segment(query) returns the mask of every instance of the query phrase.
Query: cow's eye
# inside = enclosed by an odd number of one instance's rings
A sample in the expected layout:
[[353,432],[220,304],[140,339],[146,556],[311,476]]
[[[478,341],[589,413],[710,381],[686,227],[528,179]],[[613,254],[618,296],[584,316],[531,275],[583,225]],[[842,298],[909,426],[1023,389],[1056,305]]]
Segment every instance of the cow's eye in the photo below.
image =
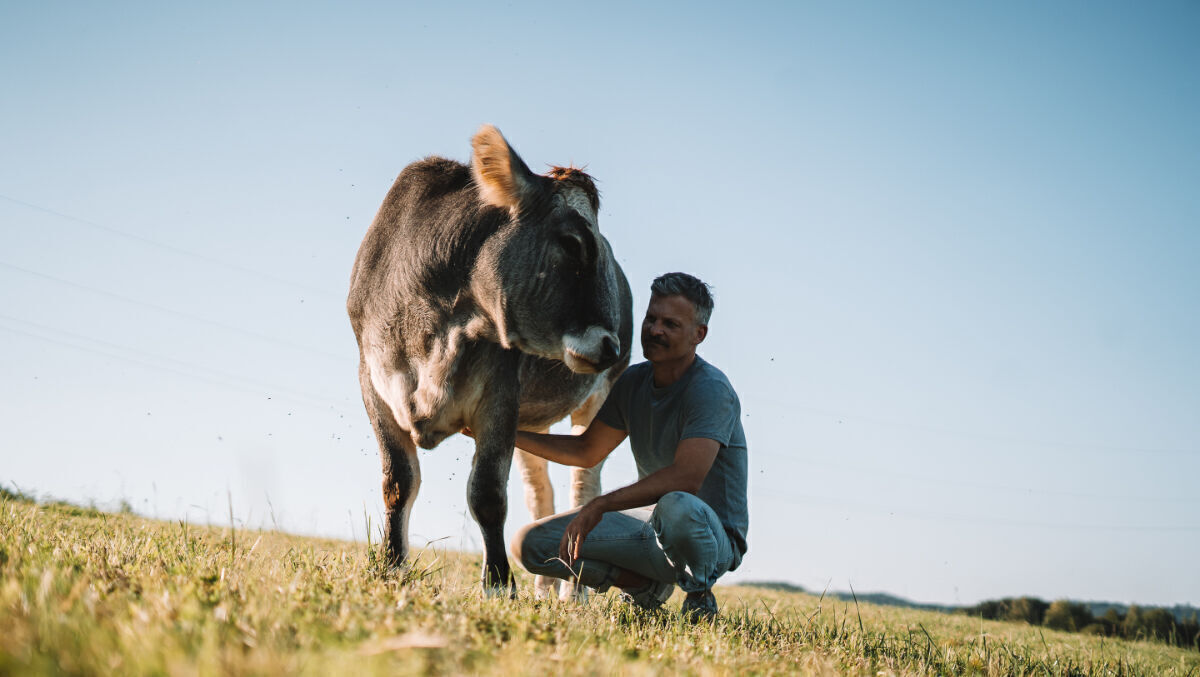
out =
[[571,233],[565,233],[559,237],[560,244],[570,262],[576,265],[582,264],[585,254],[585,246],[582,240],[577,234]]
[[557,240],[561,248],[567,264],[575,267],[577,271],[592,264],[597,254],[597,246],[595,238],[585,220],[577,214],[571,213],[559,225],[557,231]]

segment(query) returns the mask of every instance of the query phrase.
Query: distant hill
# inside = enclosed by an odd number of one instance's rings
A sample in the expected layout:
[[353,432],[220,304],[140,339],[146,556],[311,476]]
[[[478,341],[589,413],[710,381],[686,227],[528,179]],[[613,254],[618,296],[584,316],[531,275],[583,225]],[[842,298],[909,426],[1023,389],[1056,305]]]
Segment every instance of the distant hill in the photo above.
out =
[[[826,591],[825,596],[852,602],[856,596],[858,601],[884,606],[889,606],[954,613],[967,607],[963,605],[943,605],[919,603],[886,593],[854,593],[842,591]],[[738,585],[790,592],[799,592],[817,595],[822,593],[805,590],[801,586],[781,581],[755,581],[751,582],[739,582]],[[1200,607],[1183,604],[1161,607],[1137,605],[1142,610],[1161,608],[1169,612],[1179,621],[1188,621],[1195,617],[1200,617]],[[1084,605],[1098,618],[1102,616],[1110,609],[1115,609],[1122,615],[1127,613],[1130,605],[1115,602],[1093,601],[1079,602]]]
[[[918,603],[886,593],[856,593],[841,591],[826,591],[823,595],[845,601],[858,601],[878,605],[937,611],[950,613],[955,611],[961,607],[944,605]],[[788,582],[776,581],[760,581],[740,582],[736,585],[788,592],[797,592],[811,594],[819,596],[823,593],[806,590],[800,586]]]
[[[1200,607],[1179,604],[1177,605],[1160,607],[1137,605],[1139,609],[1143,611],[1160,608],[1169,612],[1179,621],[1187,621],[1200,616]],[[1092,614],[1098,618],[1102,616],[1110,609],[1116,609],[1122,616],[1128,612],[1130,605],[1112,602],[1085,601],[1081,603],[1088,607]]]
[[752,582],[738,582],[737,585],[750,587],[754,587],[785,592],[805,593],[809,592],[801,586],[786,582],[776,581],[754,581]]
[[884,606],[891,606],[952,613],[961,607],[956,606],[918,603],[886,593],[855,593],[839,591],[833,591],[826,594],[829,596],[833,596],[844,601],[854,601],[855,597],[859,601]]

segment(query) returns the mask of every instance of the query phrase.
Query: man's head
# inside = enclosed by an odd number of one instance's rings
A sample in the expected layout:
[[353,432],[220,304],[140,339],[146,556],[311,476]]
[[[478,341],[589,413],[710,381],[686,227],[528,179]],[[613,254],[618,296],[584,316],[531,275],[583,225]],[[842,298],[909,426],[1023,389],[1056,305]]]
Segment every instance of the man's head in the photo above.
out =
[[693,276],[684,273],[674,272],[665,274],[654,280],[651,286],[652,295],[642,326],[641,337],[643,352],[647,360],[653,363],[682,359],[694,354],[696,347],[706,338],[708,322],[713,308],[713,299],[706,284]]

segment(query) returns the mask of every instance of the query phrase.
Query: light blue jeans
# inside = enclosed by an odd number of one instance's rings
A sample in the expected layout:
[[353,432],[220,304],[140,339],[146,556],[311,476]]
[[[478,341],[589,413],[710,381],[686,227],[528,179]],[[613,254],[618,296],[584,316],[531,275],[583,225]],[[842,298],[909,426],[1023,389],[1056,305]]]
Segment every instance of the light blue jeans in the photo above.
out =
[[610,587],[622,568],[656,581],[675,583],[687,593],[709,590],[720,576],[740,564],[741,554],[733,545],[714,511],[704,501],[687,492],[672,492],[663,496],[655,506],[607,513],[583,541],[579,559],[570,568],[558,557],[560,543],[566,527],[577,514],[578,509],[543,518],[524,527],[517,533],[511,545],[514,557],[528,572],[580,582],[603,593]]

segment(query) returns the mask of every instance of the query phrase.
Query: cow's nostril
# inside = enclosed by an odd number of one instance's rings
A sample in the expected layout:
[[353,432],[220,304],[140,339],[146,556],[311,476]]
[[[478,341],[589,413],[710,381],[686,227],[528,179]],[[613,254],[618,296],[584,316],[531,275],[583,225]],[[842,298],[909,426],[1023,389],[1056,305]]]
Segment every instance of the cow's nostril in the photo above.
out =
[[610,364],[615,362],[619,355],[619,342],[614,338],[610,336],[605,336],[602,341],[601,352],[601,362],[605,364]]

